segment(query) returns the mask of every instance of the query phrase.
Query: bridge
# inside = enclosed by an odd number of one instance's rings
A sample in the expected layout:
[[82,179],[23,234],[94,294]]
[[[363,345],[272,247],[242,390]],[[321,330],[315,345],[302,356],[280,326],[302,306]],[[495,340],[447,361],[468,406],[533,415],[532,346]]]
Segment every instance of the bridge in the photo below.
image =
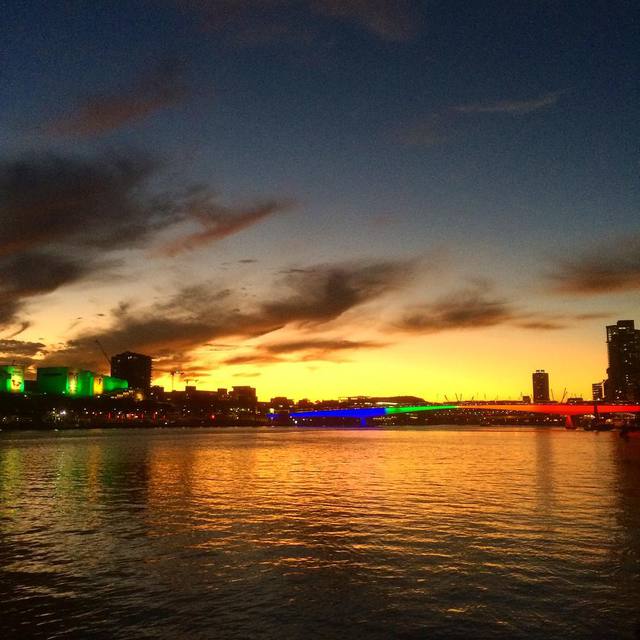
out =
[[[569,403],[528,404],[522,403],[471,403],[417,405],[413,406],[379,406],[359,408],[347,408],[290,412],[288,416],[294,420],[320,418],[346,418],[359,420],[364,427],[368,419],[371,418],[429,411],[473,410],[484,411],[515,412],[556,415],[566,416],[567,425],[571,424],[572,419],[577,416],[622,413],[640,413],[640,404],[607,404],[598,402],[577,404]],[[273,419],[281,414],[272,414]]]

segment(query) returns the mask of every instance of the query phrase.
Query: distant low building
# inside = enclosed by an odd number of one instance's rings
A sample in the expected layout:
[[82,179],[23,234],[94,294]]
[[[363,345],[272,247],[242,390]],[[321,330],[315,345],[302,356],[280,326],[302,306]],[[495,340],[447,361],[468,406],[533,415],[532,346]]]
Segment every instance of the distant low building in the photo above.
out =
[[248,386],[233,386],[231,391],[229,394],[229,399],[235,404],[240,406],[245,405],[255,405],[257,402],[257,394],[255,388]]
[[269,403],[269,407],[278,410],[287,410],[292,408],[295,404],[294,400],[283,396],[281,397],[275,397],[271,398]]

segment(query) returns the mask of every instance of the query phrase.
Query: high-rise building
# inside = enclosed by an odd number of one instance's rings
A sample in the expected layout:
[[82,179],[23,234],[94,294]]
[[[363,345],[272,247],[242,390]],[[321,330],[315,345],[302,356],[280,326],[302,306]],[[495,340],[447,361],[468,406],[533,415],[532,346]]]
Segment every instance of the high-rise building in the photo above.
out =
[[640,401],[640,330],[635,328],[633,320],[620,320],[614,325],[606,326],[608,358],[607,380],[605,384],[605,396],[607,400],[614,402],[618,401],[635,402]]
[[602,382],[592,383],[592,398],[594,402],[600,401],[604,400],[604,391]]
[[532,374],[533,394],[533,399],[534,403],[547,403],[550,401],[549,390],[549,374],[543,370],[537,370]]
[[124,379],[129,382],[129,388],[136,389],[149,392],[151,384],[152,360],[150,356],[127,351],[123,353],[115,355],[111,358],[111,375],[115,377]]

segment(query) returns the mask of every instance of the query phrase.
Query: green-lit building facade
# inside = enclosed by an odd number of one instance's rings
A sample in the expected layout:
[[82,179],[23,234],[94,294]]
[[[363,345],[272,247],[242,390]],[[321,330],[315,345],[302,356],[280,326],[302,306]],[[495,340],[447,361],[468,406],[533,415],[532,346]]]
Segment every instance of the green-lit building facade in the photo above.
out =
[[0,368],[0,393],[24,393],[24,369],[22,366],[8,365],[2,365]]
[[55,395],[63,395],[73,397],[89,397],[126,390],[128,389],[128,382],[122,379],[95,373],[90,371],[75,369],[67,367],[39,367],[37,371],[37,388],[39,393]]

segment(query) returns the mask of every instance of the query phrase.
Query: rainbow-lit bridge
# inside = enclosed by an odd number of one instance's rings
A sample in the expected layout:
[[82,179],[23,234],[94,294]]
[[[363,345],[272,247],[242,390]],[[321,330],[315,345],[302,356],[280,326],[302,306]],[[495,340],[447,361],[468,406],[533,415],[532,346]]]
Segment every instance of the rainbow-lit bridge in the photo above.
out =
[[[359,420],[362,425],[366,425],[368,419],[401,414],[408,414],[428,411],[432,412],[456,410],[460,411],[517,412],[533,414],[561,415],[566,417],[567,425],[571,424],[572,418],[577,416],[628,413],[640,413],[640,404],[569,403],[528,404],[522,403],[480,403],[466,402],[454,404],[436,404],[409,406],[381,406],[346,408],[289,412],[288,417],[294,420],[325,418],[342,418]],[[282,414],[272,414],[273,418],[282,417]]]

